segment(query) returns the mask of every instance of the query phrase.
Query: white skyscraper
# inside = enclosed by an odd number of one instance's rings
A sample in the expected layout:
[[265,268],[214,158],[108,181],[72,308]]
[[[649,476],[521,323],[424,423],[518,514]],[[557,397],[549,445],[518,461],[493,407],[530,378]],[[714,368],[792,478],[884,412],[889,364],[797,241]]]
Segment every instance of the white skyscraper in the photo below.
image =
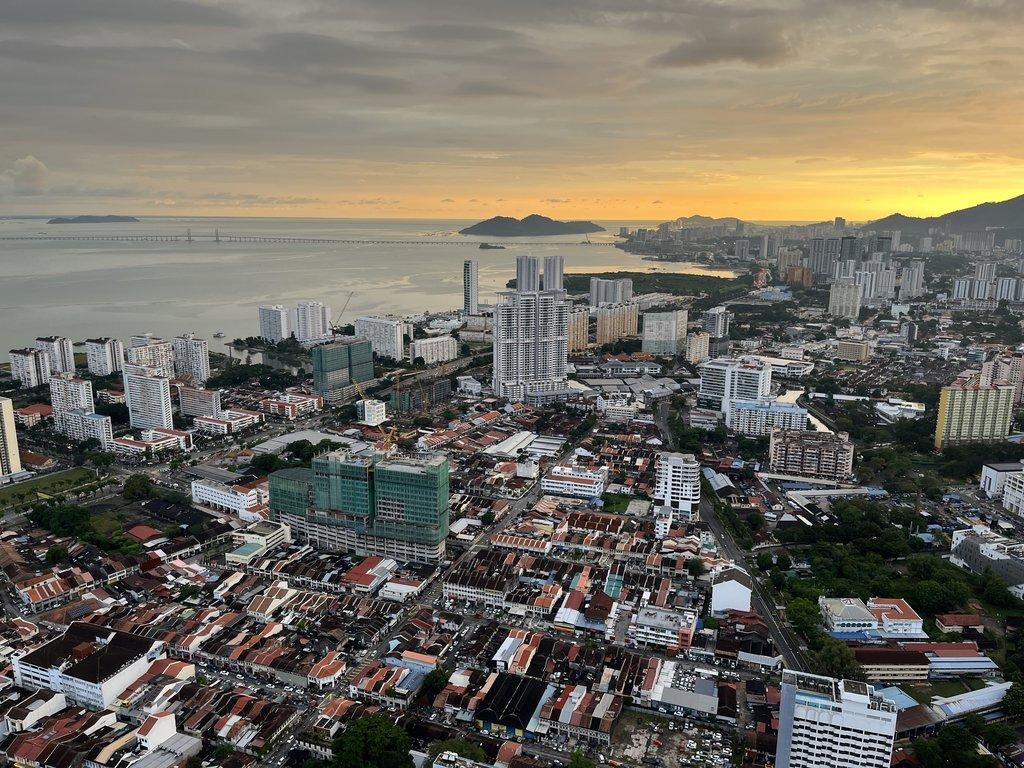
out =
[[841,680],[789,670],[783,673],[775,767],[781,768],[890,768],[897,716],[896,703],[875,693],[869,685],[861,681]]
[[175,375],[174,354],[174,348],[172,343],[147,333],[131,337],[127,351],[127,362],[133,365],[150,367],[158,369],[161,375],[171,378]]
[[[539,261],[536,257],[520,256],[517,260],[517,290],[499,293],[494,319],[493,364],[494,368],[493,383],[496,394],[514,400],[528,399],[543,400],[559,397],[567,391],[569,306],[563,289],[539,290]],[[560,259],[544,263],[551,273],[545,273],[546,282],[561,285],[562,266]]]
[[175,374],[178,378],[190,377],[196,382],[202,384],[210,377],[210,363],[208,342],[191,334],[186,334],[174,338],[172,342]]
[[[543,289],[547,291],[558,290],[563,290],[564,264],[564,256],[558,255],[551,255],[544,257],[543,268]],[[630,294],[632,282],[630,279]]]
[[633,280],[628,278],[620,279],[611,279],[591,278],[590,285],[590,303],[592,307],[598,307],[610,304],[620,304],[628,302],[632,299],[633,291]]
[[465,260],[463,267],[464,313],[466,316],[479,314],[479,266],[477,260]]
[[844,277],[836,280],[830,288],[828,313],[834,316],[854,320],[858,320],[861,304],[862,289],[853,277],[849,278]]
[[699,511],[700,495],[700,465],[693,454],[671,453],[659,453],[655,471],[655,486],[653,497],[655,507],[669,508],[673,524],[684,524],[690,522]]
[[924,294],[924,262],[915,260],[904,266],[901,274],[899,295],[900,301],[919,297]]
[[123,370],[123,376],[126,401],[129,410],[131,426],[135,428],[173,428],[173,423],[171,397],[168,377],[162,375],[159,369],[140,365],[126,364]]
[[74,354],[72,342],[67,337],[52,336],[50,337],[39,337],[35,339],[35,347],[47,353],[50,360],[50,372],[73,372],[75,368]]
[[716,358],[699,365],[701,380],[698,395],[698,403],[725,412],[729,410],[731,401],[736,400],[752,401],[768,399],[771,389],[771,379],[772,369],[770,363],[754,358]]
[[687,310],[676,310],[664,312],[647,312],[643,314],[642,352],[659,356],[672,356],[680,354],[684,351],[687,328],[688,314]]
[[110,417],[95,413],[94,406],[92,382],[78,377],[70,373],[55,373],[50,380],[51,404],[53,408],[54,429],[77,443],[92,439],[97,440],[103,449],[109,449],[113,439],[112,425]]
[[41,386],[47,383],[51,377],[50,358],[45,351],[35,348],[27,348],[9,351],[11,374],[14,379],[20,382],[23,388],[29,389]]
[[275,343],[287,338],[292,335],[290,311],[282,305],[273,305],[258,307],[259,325],[259,336]]
[[22,471],[15,424],[12,399],[0,397],[0,478],[19,473]]
[[87,367],[90,373],[99,376],[108,376],[123,369],[125,355],[123,345],[120,340],[107,337],[93,339],[86,340]]
[[381,317],[369,316],[363,316],[356,319],[354,324],[356,337],[364,337],[370,341],[374,354],[380,357],[396,360],[401,360],[405,358],[405,337],[409,331],[408,324],[401,318],[390,316]]
[[707,310],[704,316],[704,330],[713,338],[719,338],[728,336],[730,325],[732,315],[725,306],[717,306]]
[[318,340],[330,336],[331,314],[330,307],[319,301],[303,301],[296,306],[294,329],[296,339],[300,342]]

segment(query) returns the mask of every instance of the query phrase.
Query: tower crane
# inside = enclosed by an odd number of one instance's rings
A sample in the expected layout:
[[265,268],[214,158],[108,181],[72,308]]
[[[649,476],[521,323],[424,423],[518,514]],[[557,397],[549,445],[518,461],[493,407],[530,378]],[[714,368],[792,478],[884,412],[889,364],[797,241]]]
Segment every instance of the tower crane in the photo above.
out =
[[355,291],[350,291],[340,311],[335,319],[330,326],[331,330],[334,335],[338,334],[340,327],[340,322],[345,313],[350,302],[354,295]]

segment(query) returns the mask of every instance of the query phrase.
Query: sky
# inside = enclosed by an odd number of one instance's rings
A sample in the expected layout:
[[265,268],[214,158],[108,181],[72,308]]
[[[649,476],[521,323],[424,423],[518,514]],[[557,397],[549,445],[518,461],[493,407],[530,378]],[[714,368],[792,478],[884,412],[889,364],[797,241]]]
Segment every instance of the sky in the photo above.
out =
[[1024,61],[1022,0],[0,0],[0,215],[102,213],[153,215],[477,218],[538,212],[558,218],[661,220],[694,214],[809,222],[841,215],[858,222],[892,213],[931,215],[1024,193]]

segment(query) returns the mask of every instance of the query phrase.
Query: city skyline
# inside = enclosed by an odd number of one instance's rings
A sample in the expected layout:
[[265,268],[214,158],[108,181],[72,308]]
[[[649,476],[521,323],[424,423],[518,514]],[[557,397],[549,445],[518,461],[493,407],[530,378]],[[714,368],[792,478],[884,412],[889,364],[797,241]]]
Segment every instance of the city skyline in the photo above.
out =
[[[868,0],[855,6],[818,0],[706,2],[586,2],[502,4],[446,0],[424,7],[407,1],[387,8],[361,0],[336,3],[178,0],[170,3],[48,0],[0,9],[0,53],[7,75],[0,87],[5,136],[0,146],[0,208],[5,214],[78,213],[464,218],[537,211],[558,218],[654,220],[693,213],[768,221],[818,220],[840,214],[859,222],[898,211],[925,216],[1019,193],[1013,182],[1024,165],[1012,117],[1021,112],[1020,51],[1006,36],[1015,17],[1012,2],[958,3],[945,0]],[[985,120],[987,105],[998,105],[999,119]]]

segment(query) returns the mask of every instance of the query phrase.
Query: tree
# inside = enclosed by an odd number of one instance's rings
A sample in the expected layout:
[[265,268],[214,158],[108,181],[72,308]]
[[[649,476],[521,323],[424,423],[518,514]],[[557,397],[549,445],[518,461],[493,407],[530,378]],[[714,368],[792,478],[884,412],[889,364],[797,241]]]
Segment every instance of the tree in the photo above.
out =
[[489,761],[486,753],[481,746],[463,739],[448,739],[432,742],[429,747],[428,753],[431,758],[435,758],[440,754],[444,752],[453,752],[462,757],[478,762],[484,763]]
[[1004,708],[1011,717],[1019,717],[1024,716],[1024,688],[1021,683],[1014,682],[1007,691],[1002,702]]
[[844,679],[863,679],[864,673],[857,663],[852,649],[844,643],[834,638],[826,636],[823,640],[822,645],[815,655],[815,665],[820,673],[832,677]]
[[422,688],[425,695],[432,701],[445,687],[451,675],[451,670],[443,666],[438,666],[425,676]]
[[404,730],[393,724],[384,716],[378,714],[358,720],[347,728],[333,743],[333,768],[415,768],[410,753],[410,740]]
[[694,557],[687,559],[686,568],[688,572],[692,577],[696,578],[704,574],[707,570],[705,564],[700,558]]
[[581,751],[576,750],[571,753],[568,763],[568,768],[594,768],[594,764],[592,760],[584,755]]
[[125,481],[123,495],[126,500],[136,500],[148,498],[152,495],[152,484],[151,479],[146,475],[136,474],[131,476]]
[[69,559],[69,554],[66,547],[59,545],[53,545],[47,550],[46,559],[49,564],[54,565],[58,563],[65,562]]
[[819,627],[821,623],[821,615],[820,610],[816,604],[805,598],[795,598],[787,605],[786,612],[788,620],[799,633],[808,639],[819,631]]
[[770,570],[774,564],[772,556],[769,552],[759,552],[756,558],[756,562],[759,569],[766,572]]

